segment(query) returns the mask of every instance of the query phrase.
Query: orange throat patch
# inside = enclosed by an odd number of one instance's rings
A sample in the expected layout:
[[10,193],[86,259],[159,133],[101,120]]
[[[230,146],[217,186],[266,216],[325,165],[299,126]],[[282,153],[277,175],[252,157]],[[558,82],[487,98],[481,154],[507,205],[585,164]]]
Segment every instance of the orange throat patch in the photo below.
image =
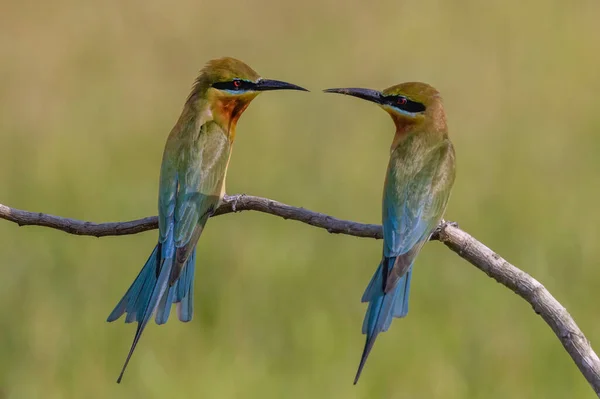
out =
[[216,118],[221,125],[226,128],[230,141],[233,142],[235,135],[235,127],[242,113],[248,106],[250,102],[250,99],[236,98],[220,98],[213,109]]

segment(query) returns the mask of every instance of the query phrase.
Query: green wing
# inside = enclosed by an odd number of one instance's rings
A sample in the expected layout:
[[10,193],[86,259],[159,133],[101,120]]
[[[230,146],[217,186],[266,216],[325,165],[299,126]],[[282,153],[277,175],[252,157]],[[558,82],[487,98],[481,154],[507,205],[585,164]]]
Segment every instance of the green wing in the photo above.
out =
[[454,152],[451,142],[447,139],[419,157],[420,151],[416,152],[400,148],[391,156],[384,192],[383,207],[384,250],[385,263],[388,273],[385,291],[394,287],[397,280],[405,274],[422,246],[441,219],[445,210],[455,176],[454,159]]
[[[161,174],[159,209],[159,226],[161,238],[169,236],[168,231],[172,227],[175,256],[170,282],[171,285],[177,280],[188,257],[196,245],[206,222],[218,205],[221,197],[231,149],[231,145],[224,131],[213,121],[205,123],[197,132],[190,132],[174,137],[172,143],[166,147]],[[172,184],[176,180],[176,187]]]

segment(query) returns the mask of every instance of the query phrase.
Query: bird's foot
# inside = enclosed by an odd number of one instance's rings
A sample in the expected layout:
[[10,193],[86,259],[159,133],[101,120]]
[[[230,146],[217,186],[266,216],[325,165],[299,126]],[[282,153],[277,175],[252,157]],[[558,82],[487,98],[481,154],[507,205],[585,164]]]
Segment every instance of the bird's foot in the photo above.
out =
[[233,212],[236,212],[237,210],[237,205],[239,200],[242,200],[240,199],[246,195],[244,194],[236,194],[238,195],[228,196],[227,195],[228,201],[232,203],[232,208]]
[[441,235],[442,235],[445,228],[449,226],[458,228],[458,223],[449,221],[444,220],[446,219],[441,219],[439,225],[434,229],[429,238],[429,240],[440,240]]
[[457,222],[449,221],[447,221],[443,219],[441,221],[441,225],[444,226],[449,226],[453,227],[458,228],[459,226]]

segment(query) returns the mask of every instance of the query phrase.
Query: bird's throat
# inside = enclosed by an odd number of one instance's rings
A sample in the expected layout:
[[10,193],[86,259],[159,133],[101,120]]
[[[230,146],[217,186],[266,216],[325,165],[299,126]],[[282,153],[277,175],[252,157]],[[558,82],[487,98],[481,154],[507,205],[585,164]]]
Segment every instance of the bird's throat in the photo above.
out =
[[398,147],[401,143],[410,133],[414,126],[410,124],[404,123],[398,123],[395,119],[394,121],[396,125],[396,129],[394,137],[392,142],[391,149],[393,150]]
[[224,129],[227,133],[231,142],[233,142],[235,137],[235,129],[238,121],[242,113],[249,106],[249,102],[242,99],[232,98],[223,98],[218,100],[213,108],[213,114],[216,120]]

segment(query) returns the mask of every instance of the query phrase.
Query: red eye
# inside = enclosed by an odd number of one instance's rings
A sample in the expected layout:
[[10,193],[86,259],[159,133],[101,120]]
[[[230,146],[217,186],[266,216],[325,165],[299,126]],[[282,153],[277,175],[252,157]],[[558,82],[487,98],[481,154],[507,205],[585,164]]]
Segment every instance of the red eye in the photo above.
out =
[[234,80],[233,83],[234,87],[239,88],[241,86],[241,82],[238,80]]
[[401,105],[405,105],[407,103],[407,99],[403,97],[399,97],[397,101],[397,103]]

